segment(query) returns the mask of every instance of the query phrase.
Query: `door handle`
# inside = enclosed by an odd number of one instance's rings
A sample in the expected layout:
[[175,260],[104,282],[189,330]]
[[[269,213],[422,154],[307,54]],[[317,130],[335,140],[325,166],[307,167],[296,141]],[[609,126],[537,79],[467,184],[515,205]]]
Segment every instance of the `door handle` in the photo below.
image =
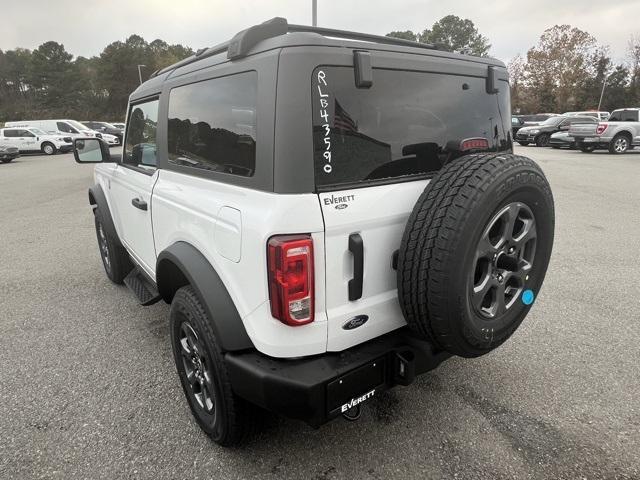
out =
[[363,283],[363,268],[364,258],[362,237],[357,233],[349,235],[349,240],[348,247],[353,256],[353,262],[354,277],[348,283],[348,296],[350,301],[358,300],[362,297]]
[[133,206],[141,210],[147,211],[148,207],[147,202],[143,200],[140,198],[133,198],[131,202]]

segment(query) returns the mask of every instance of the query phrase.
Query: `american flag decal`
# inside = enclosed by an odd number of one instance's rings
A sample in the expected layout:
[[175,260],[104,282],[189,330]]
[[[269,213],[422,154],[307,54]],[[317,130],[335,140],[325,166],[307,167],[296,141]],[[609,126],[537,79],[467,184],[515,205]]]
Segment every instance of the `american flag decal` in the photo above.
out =
[[336,98],[335,102],[334,119],[334,127],[344,131],[354,132],[358,132],[357,124],[340,104]]

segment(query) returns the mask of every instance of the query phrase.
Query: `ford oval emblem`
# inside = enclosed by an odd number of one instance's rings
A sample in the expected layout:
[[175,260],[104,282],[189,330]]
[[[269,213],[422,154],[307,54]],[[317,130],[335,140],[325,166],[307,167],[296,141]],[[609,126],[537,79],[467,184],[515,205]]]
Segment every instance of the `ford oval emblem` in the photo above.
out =
[[347,321],[342,327],[345,330],[352,330],[359,327],[363,325],[368,321],[369,317],[366,315],[359,315]]
[[344,203],[342,203],[337,205],[336,204],[335,209],[344,209],[348,207],[348,204]]

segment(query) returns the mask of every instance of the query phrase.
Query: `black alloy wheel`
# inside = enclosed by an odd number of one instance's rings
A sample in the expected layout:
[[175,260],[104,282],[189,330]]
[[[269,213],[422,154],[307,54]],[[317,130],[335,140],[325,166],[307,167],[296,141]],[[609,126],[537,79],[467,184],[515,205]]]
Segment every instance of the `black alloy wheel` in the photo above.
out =
[[483,231],[477,246],[474,260],[473,283],[470,293],[470,301],[477,313],[489,319],[498,319],[512,308],[522,293],[533,265],[536,247],[536,221],[530,208],[522,202],[512,202],[499,210],[490,220]]
[[263,415],[263,411],[236,395],[231,384],[224,355],[212,330],[212,320],[192,286],[187,285],[177,290],[171,303],[170,319],[171,343],[178,376],[191,411],[200,428],[215,442],[224,446],[240,445],[260,427]]
[[200,336],[190,322],[185,321],[180,325],[179,340],[180,351],[182,358],[182,372],[189,386],[189,393],[193,401],[202,411],[208,415],[215,415],[216,407],[216,392],[211,361],[204,345],[201,341]]
[[539,147],[547,147],[549,144],[550,139],[550,135],[547,133],[542,133],[537,136],[535,143]]
[[108,276],[112,276],[112,268],[111,257],[109,251],[109,247],[107,237],[101,222],[96,222],[97,235],[100,253],[103,264],[106,272]]

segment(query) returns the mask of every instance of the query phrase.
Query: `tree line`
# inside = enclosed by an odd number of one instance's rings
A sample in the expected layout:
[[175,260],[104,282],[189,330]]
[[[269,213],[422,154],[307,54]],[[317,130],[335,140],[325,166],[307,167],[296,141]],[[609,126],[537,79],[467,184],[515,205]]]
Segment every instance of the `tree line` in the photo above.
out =
[[[99,56],[74,58],[60,43],[49,41],[32,50],[20,48],[0,52],[0,122],[19,119],[52,118],[123,121],[128,97],[139,83],[138,65],[143,65],[143,80],[152,72],[192,55],[193,49],[179,44],[171,45],[158,39],[149,43],[136,34],[124,40],[110,43]],[[640,106],[640,37],[630,38],[626,62],[614,63],[607,47],[599,44],[591,34],[568,25],[557,25],[544,31],[537,44],[524,55],[518,55],[508,63],[511,85],[512,109],[514,113],[562,112],[597,108],[605,79],[606,83],[601,109],[608,110],[630,106]],[[421,32],[405,31],[390,32],[387,36],[440,45],[450,50],[481,56],[489,55],[491,46],[488,38],[481,34],[471,20],[449,14]]]
[[82,120],[124,121],[126,107],[129,95],[139,84],[138,65],[142,65],[143,80],[156,70],[176,62],[193,54],[193,49],[180,45],[171,45],[159,39],[149,43],[137,35],[132,35],[123,42],[117,41],[108,45],[99,56],[89,58],[81,57],[74,58],[61,44],[53,41],[46,42],[33,51],[21,48],[5,51],[0,50],[0,122],[14,120],[52,118],[68,118]]
[[[640,107],[640,37],[630,37],[626,61],[618,64],[612,60],[608,47],[598,44],[597,40],[589,33],[569,25],[556,25],[544,31],[536,45],[529,49],[525,56],[518,55],[507,63],[510,76],[512,111],[519,114],[552,113],[597,109],[602,94],[601,109],[609,111],[625,107]],[[409,30],[389,32],[388,36],[442,45],[451,50],[464,52],[479,56],[488,56],[491,45],[470,20],[449,15],[434,23],[432,27],[418,33]]]

